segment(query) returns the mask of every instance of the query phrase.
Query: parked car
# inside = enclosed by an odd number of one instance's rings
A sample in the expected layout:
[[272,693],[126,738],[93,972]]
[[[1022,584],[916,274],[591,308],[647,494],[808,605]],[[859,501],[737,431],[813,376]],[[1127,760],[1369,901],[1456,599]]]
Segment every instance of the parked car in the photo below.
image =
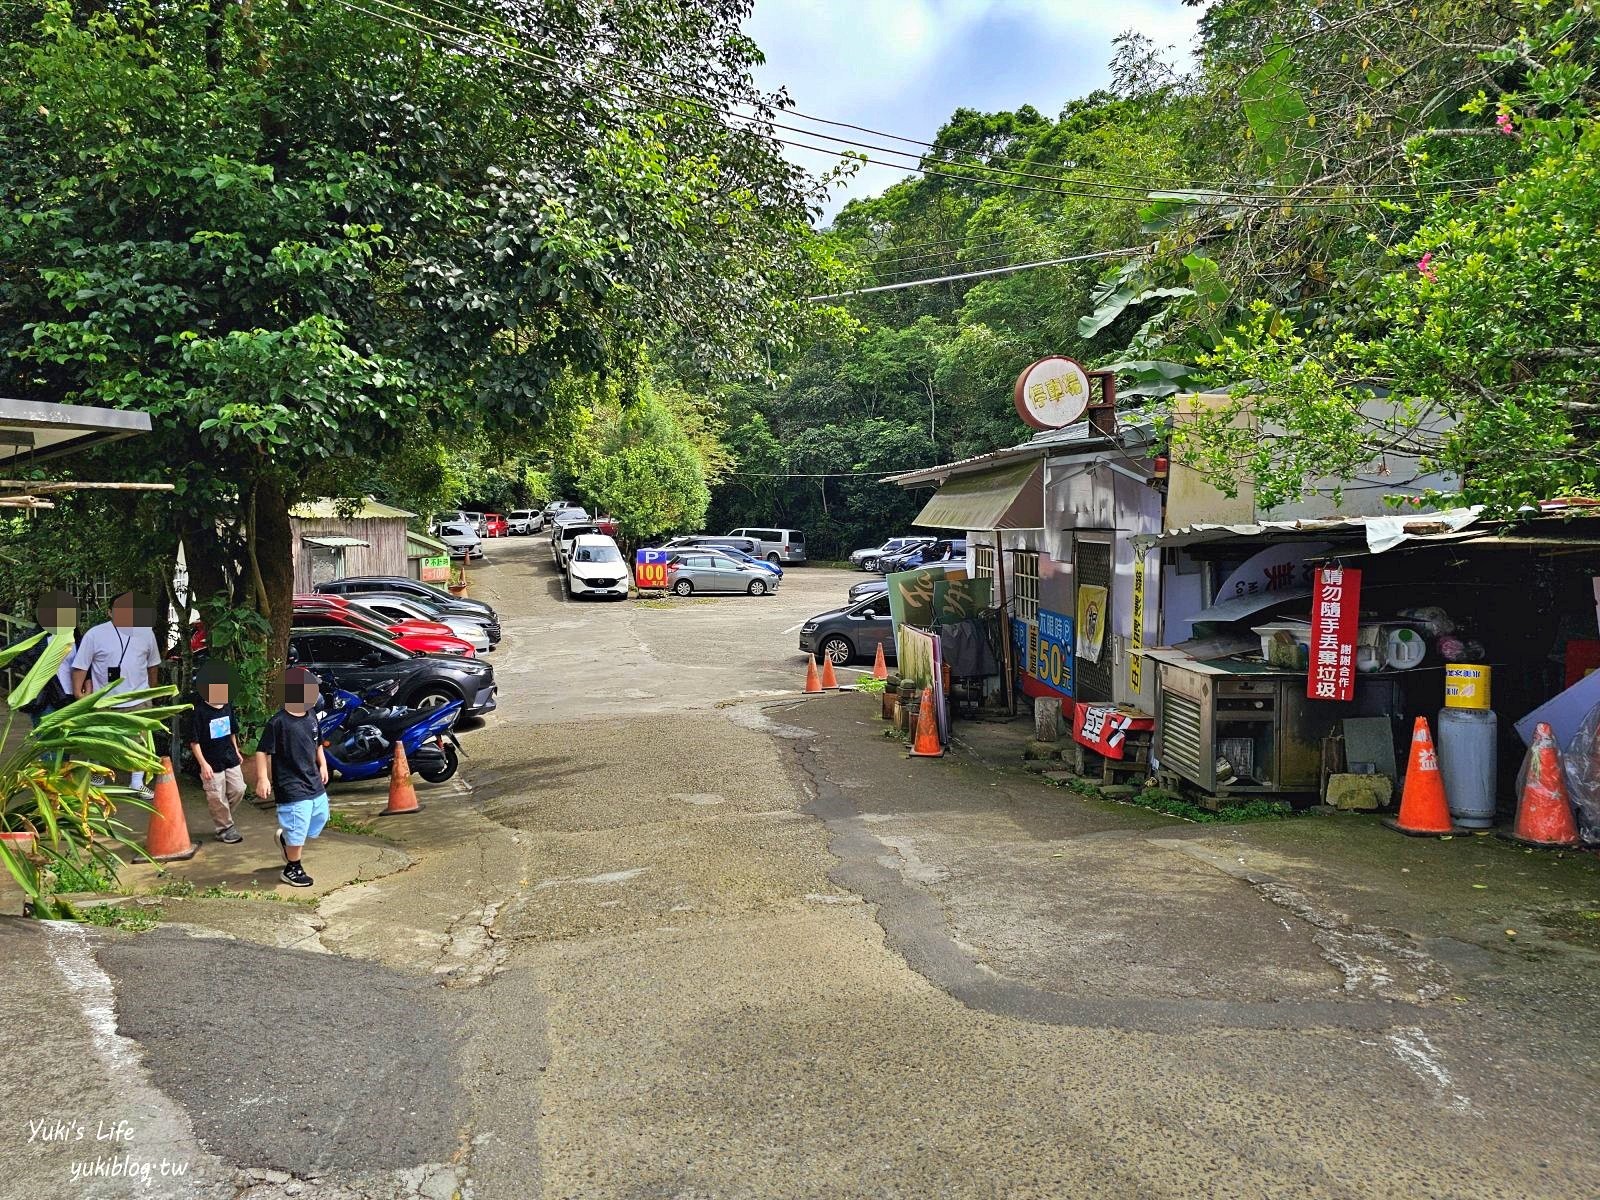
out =
[[741,528],[730,531],[730,536],[754,537],[761,545],[755,553],[773,563],[802,564],[806,562],[805,537],[800,530],[764,528]]
[[581,507],[573,506],[567,506],[556,511],[550,519],[550,529],[552,540],[556,537],[563,525],[579,522],[590,522],[590,517],[586,510]]
[[579,536],[599,534],[598,527],[591,522],[581,522],[573,521],[560,525],[552,539],[552,557],[558,570],[566,571],[573,543]]
[[610,536],[598,533],[578,535],[571,544],[567,572],[567,588],[571,596],[610,596],[626,600],[630,587],[630,569],[618,546]]
[[497,639],[491,637],[481,617],[445,613],[424,601],[414,597],[376,593],[365,593],[352,599],[357,606],[385,620],[434,619],[447,626],[453,635],[471,643],[477,652],[492,651]]
[[483,558],[482,538],[469,522],[448,522],[438,527],[435,536],[447,546],[451,557],[466,560],[474,558]]
[[753,557],[765,559],[761,551],[761,544],[756,539],[742,536],[693,534],[678,536],[667,540],[659,547],[663,549],[672,549],[710,547],[738,550]]
[[[782,567],[763,558],[756,557],[744,551],[728,546],[719,546],[714,548],[716,553],[732,558],[740,562],[759,567],[781,579],[784,573]],[[705,549],[714,549],[709,546]]]
[[[291,620],[291,627],[336,625],[355,629],[390,640],[410,653],[456,654],[471,658],[476,654],[470,642],[454,636],[445,626],[429,622],[411,621],[389,624],[363,610],[332,597],[316,596],[305,598],[297,596]],[[191,628],[190,652],[200,653],[208,649],[208,635],[204,621],[198,621]]]
[[592,518],[599,532],[614,539],[620,535],[620,523],[616,517],[603,515]]
[[878,571],[886,575],[920,566],[965,559],[967,552],[966,539],[942,539],[933,543],[912,547],[896,555],[883,557],[879,563]]
[[471,523],[467,514],[461,510],[453,510],[434,515],[430,523],[430,531],[435,531],[442,525],[453,523]]
[[484,537],[495,538],[508,536],[509,529],[507,520],[504,515],[497,513],[487,513],[485,517],[485,526]]
[[878,579],[861,581],[849,588],[848,597],[852,604],[868,597],[887,593],[888,585],[886,579]]
[[414,655],[379,637],[349,628],[330,626],[291,629],[288,662],[315,670],[325,686],[335,686],[359,694],[388,679],[396,682],[396,703],[415,708],[427,708],[460,700],[464,711],[476,716],[496,708],[496,685],[492,666],[485,660],[449,655]]
[[798,648],[822,661],[824,657],[836,665],[842,665],[854,659],[874,659],[878,645],[882,645],[886,659],[893,661],[896,657],[889,598],[886,592],[845,607],[814,616],[801,626]]
[[508,535],[523,536],[537,532],[543,526],[543,517],[541,511],[536,509],[514,509],[507,519]]
[[464,516],[473,529],[481,538],[487,535],[486,516],[485,512],[469,511],[464,512]]
[[855,550],[851,552],[849,559],[853,564],[868,572],[877,572],[880,559],[886,556],[896,555],[915,546],[927,544],[937,540],[931,535],[916,535],[890,538],[880,546]]
[[667,562],[667,587],[677,595],[686,596],[699,592],[732,592],[760,596],[776,590],[780,581],[765,570],[703,550],[689,548],[681,551]]
[[488,624],[497,642],[499,638],[499,623],[493,607],[484,601],[453,596],[437,587],[408,577],[374,576],[356,576],[318,584],[315,589],[316,594],[356,598],[362,593],[382,593],[414,597],[453,613],[479,614]]

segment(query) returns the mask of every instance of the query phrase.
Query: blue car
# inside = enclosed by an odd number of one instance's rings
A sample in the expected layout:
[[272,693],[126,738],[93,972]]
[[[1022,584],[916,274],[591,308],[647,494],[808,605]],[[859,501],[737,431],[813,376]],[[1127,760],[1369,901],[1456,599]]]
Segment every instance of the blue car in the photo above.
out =
[[784,573],[781,567],[775,562],[756,557],[743,551],[729,546],[719,545],[711,548],[746,565],[763,568],[781,580]]
[[951,539],[942,539],[934,543],[917,546],[894,556],[886,556],[879,561],[878,571],[885,575],[921,566],[966,558],[967,544],[964,538]]

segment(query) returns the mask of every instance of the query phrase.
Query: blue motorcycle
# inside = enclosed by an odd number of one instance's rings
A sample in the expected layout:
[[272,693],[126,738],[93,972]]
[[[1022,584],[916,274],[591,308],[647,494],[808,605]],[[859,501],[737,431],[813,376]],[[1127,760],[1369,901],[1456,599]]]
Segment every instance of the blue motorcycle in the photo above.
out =
[[333,686],[326,691],[317,714],[331,781],[359,781],[387,775],[392,767],[396,739],[404,746],[409,767],[428,783],[443,783],[456,774],[462,749],[452,727],[462,707],[461,699],[422,709],[386,706],[397,688],[393,681],[382,683],[362,696]]

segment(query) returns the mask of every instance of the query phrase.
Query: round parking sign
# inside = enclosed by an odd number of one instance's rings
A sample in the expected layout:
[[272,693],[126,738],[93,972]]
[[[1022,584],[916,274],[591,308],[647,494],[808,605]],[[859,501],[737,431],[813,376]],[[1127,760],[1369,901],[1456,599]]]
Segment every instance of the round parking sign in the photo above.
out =
[[1027,424],[1037,429],[1057,429],[1073,423],[1083,415],[1089,402],[1089,379],[1083,368],[1076,361],[1064,356],[1053,356],[1036,361],[1019,375],[1014,390],[1014,401],[1017,412]]

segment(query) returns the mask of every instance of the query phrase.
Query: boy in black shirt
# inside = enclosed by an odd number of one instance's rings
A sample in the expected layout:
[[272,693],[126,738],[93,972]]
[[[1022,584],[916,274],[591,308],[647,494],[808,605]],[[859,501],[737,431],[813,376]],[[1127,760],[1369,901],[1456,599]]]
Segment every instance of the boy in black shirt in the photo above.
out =
[[326,789],[328,770],[314,709],[319,692],[319,680],[304,667],[288,667],[283,675],[283,705],[269,720],[258,745],[256,757],[258,794],[277,801],[278,838],[285,862],[280,878],[293,887],[310,887],[313,881],[300,863],[304,842],[319,835],[330,816]]
[[195,693],[191,700],[192,707],[185,718],[185,739],[196,761],[204,792],[219,841],[232,844],[244,840],[235,827],[234,810],[243,800],[246,790],[242,770],[242,754],[237,740],[238,723],[229,698],[233,672],[224,664],[209,659],[197,670]]

